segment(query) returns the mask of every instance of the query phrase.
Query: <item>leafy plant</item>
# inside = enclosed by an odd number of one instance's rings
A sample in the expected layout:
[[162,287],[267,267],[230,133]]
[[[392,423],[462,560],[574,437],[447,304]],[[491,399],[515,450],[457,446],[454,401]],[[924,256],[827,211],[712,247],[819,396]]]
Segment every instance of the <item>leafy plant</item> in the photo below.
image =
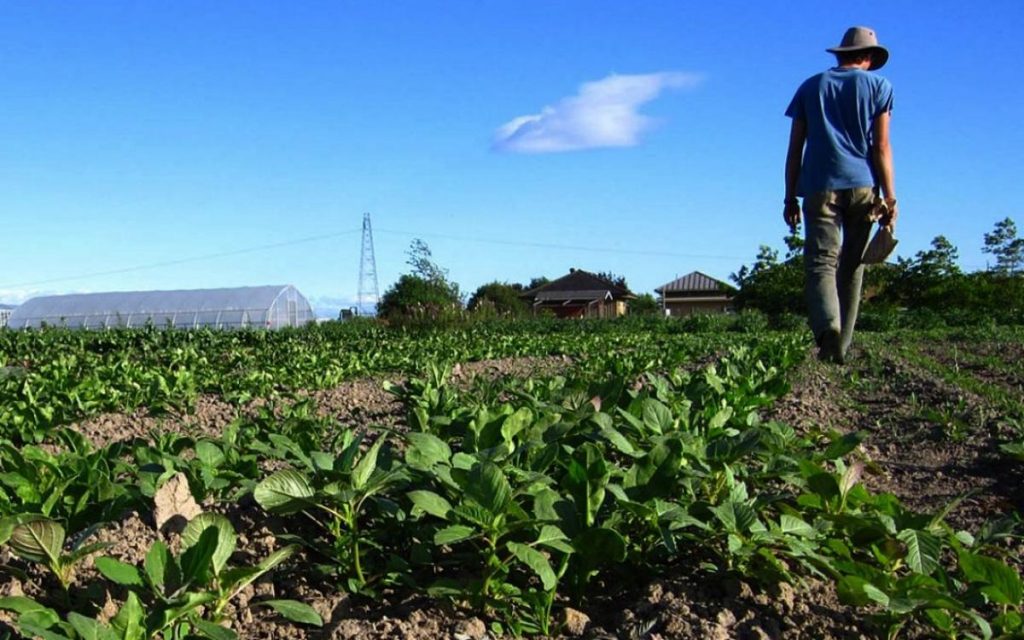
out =
[[306,473],[291,468],[276,472],[257,484],[252,495],[265,510],[283,514],[321,512],[328,516],[327,523],[311,516],[312,521],[325,528],[330,537],[334,555],[351,575],[350,589],[358,591],[367,586],[369,580],[364,569],[364,546],[373,544],[372,538],[362,529],[367,507],[376,501],[379,513],[394,513],[391,504],[380,495],[405,479],[403,467],[394,464],[389,456],[380,456],[387,439],[381,436],[364,452],[360,451],[362,440],[345,431],[338,457],[322,452],[306,453],[290,448],[306,467]]
[[64,552],[66,536],[64,527],[54,520],[38,515],[21,515],[0,519],[0,544],[5,543],[15,555],[25,560],[44,565],[59,582],[65,595],[73,580],[76,566],[88,556],[110,546],[104,543],[81,544],[89,536],[81,535],[68,553]]

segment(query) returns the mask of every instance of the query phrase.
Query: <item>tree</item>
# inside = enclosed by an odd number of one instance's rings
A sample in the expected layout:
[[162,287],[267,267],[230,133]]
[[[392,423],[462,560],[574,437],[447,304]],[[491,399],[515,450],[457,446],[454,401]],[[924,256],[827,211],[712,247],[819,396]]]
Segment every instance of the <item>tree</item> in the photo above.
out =
[[523,285],[495,281],[480,286],[471,297],[468,304],[468,310],[475,311],[486,308],[492,308],[497,314],[515,316],[524,314],[528,309],[527,304],[519,296],[524,290]]
[[657,315],[659,312],[659,306],[655,297],[649,293],[644,293],[639,295],[628,303],[629,313],[632,315],[642,315],[646,316]]
[[600,278],[609,282],[610,283],[628,290],[628,286],[625,277],[614,273],[610,271],[603,271],[595,274]]
[[738,287],[743,288],[746,284],[759,275],[778,265],[778,251],[767,245],[760,245],[758,253],[752,266],[748,267],[744,265],[735,273],[731,274],[730,278]]
[[797,234],[791,234],[783,238],[788,250],[784,261],[779,261],[778,251],[766,245],[761,245],[752,267],[742,266],[736,273],[729,275],[739,288],[735,301],[740,309],[750,308],[757,309],[770,314],[793,313],[803,314],[807,311],[804,295],[804,272],[802,255],[803,241]]
[[421,310],[425,315],[433,317],[442,311],[461,308],[461,297],[459,286],[448,279],[448,272],[433,261],[432,254],[427,244],[419,239],[414,239],[407,252],[408,258],[407,263],[412,268],[412,272],[404,275],[384,293],[378,305],[378,315],[385,317],[392,317]]
[[885,290],[880,297],[880,301],[893,303],[910,308],[926,307],[939,309],[944,305],[954,304],[954,297],[959,300],[959,291],[964,283],[958,263],[958,249],[942,234],[931,240],[931,249],[920,251],[911,259],[899,258]]
[[434,262],[430,248],[423,240],[417,238],[412,241],[407,252],[407,263],[412,269],[411,274],[433,283],[446,286],[452,292],[455,297],[459,297],[458,285],[449,281],[448,276],[448,270],[442,268]]
[[552,281],[549,278],[542,276],[532,278],[526,286],[525,290],[529,291],[549,283]]
[[957,263],[959,259],[958,250],[945,236],[939,235],[932,240],[930,250],[919,252],[917,256],[918,270],[928,276],[940,278],[960,274],[961,271]]
[[1024,269],[1024,239],[1018,238],[1015,223],[1008,217],[1001,221],[997,222],[993,231],[984,235],[985,245],[981,251],[994,255],[996,259],[996,265],[989,270],[1004,275],[1017,275]]

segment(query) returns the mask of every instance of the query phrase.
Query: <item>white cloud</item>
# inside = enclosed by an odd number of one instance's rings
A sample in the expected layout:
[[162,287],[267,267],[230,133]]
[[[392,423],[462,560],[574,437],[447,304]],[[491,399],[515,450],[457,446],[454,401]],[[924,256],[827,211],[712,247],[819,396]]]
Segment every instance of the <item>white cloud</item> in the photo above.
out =
[[699,74],[679,72],[663,72],[651,74],[619,75],[613,74],[601,80],[583,83],[577,94],[560,100],[552,106],[545,106],[539,114],[519,116],[500,127],[495,134],[494,148],[503,152],[526,153],[547,153],[605,147],[626,147],[638,144],[640,135],[655,125],[655,120],[638,112],[639,107],[655,99],[666,89],[692,88],[699,84],[702,78]]

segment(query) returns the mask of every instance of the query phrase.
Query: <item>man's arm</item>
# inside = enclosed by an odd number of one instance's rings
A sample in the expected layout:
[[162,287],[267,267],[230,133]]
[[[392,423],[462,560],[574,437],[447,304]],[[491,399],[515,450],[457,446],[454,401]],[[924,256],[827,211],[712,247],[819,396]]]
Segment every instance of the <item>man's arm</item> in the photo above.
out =
[[880,220],[880,225],[894,228],[897,215],[897,210],[892,151],[890,143],[890,112],[883,112],[874,119],[872,135],[873,139],[872,159],[876,177],[889,210],[888,214]]
[[784,221],[794,230],[800,224],[800,209],[796,194],[798,187],[804,146],[806,139],[806,121],[793,117],[785,166],[785,174]]

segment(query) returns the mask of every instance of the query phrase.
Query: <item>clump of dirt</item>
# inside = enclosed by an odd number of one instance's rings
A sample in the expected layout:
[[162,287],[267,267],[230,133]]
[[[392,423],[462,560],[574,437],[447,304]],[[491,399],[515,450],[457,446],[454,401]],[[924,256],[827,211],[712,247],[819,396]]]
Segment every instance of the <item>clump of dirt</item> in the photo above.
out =
[[148,438],[153,432],[174,433],[191,436],[219,437],[225,427],[240,414],[239,408],[213,395],[202,395],[197,399],[196,406],[190,411],[151,411],[144,407],[127,414],[107,413],[82,420],[69,426],[88,439],[94,446],[101,447],[117,442],[139,438]]
[[548,357],[529,357],[496,359],[471,362],[457,365],[453,371],[453,379],[458,383],[463,383],[467,385],[477,378],[488,380],[507,378],[525,378],[551,376],[562,373],[572,365],[573,359],[567,356],[550,356]]
[[854,639],[864,637],[865,623],[861,614],[839,603],[832,585],[812,580],[799,589],[783,582],[766,589],[755,589],[747,583],[736,579],[706,583],[700,581],[695,572],[650,582],[640,600],[627,603],[617,616],[613,637],[658,639],[681,638],[711,638],[725,640],[731,638],[835,638]]
[[311,392],[310,396],[315,400],[321,415],[330,416],[345,426],[360,428],[376,426],[395,426],[405,421],[405,410],[399,399],[384,389],[384,378],[372,378],[343,383],[335,388]]

